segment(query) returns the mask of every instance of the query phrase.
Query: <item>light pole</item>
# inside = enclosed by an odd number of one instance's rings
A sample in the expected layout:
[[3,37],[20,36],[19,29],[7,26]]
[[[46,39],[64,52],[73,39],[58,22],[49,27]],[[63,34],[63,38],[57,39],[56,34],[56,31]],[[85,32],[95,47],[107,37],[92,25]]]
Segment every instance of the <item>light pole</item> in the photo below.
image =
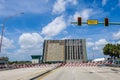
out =
[[94,56],[94,49],[93,52],[93,61],[95,59]]
[[0,52],[1,54],[2,44],[3,38],[5,26],[6,21],[11,18],[15,16],[21,14],[25,14],[22,12],[20,13],[18,13],[5,18],[4,18],[2,26],[2,30],[0,43]]
[[92,47],[93,59],[94,60],[95,59],[94,50]]

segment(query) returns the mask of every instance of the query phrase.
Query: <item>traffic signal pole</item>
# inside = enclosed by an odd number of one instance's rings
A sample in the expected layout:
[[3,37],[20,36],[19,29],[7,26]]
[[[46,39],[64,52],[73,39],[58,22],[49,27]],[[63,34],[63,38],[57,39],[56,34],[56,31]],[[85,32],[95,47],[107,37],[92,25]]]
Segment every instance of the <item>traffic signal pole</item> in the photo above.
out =
[[[109,25],[120,25],[120,22],[109,22]],[[71,24],[77,24],[79,22],[71,22]],[[100,22],[97,24],[104,24],[104,22]],[[82,24],[87,24],[87,22],[82,22]]]
[[92,19],[94,20],[87,20],[86,22],[82,22],[82,18],[80,17],[79,16],[77,22],[71,22],[71,24],[77,24],[78,26],[82,26],[82,24],[95,25],[100,24],[104,24],[105,28],[106,27],[110,25],[120,25],[120,22],[109,22],[109,19],[107,18],[104,19],[104,22],[100,22],[97,20]]

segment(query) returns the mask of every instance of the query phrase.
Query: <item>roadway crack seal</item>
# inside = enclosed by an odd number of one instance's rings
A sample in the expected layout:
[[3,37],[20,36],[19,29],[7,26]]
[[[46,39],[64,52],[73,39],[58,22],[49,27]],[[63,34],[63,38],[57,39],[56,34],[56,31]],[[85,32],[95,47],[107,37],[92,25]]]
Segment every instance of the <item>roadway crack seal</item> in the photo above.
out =
[[34,77],[29,80],[34,80],[48,73],[49,73],[54,70],[60,67],[62,67],[60,66],[62,65],[58,66],[55,68],[51,70],[49,70],[45,72]]

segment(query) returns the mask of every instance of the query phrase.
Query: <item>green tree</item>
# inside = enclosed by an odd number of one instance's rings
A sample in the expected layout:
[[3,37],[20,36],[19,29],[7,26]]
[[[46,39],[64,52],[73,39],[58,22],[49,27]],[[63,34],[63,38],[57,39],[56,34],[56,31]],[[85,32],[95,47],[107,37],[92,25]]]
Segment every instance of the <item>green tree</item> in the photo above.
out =
[[120,58],[120,44],[117,44],[117,57]]
[[9,61],[9,58],[7,57],[0,57],[0,60],[7,61]]
[[103,51],[104,55],[108,55],[112,57],[113,57],[112,50],[112,44],[106,44],[104,48],[103,47]]
[[107,55],[112,56],[110,57],[115,59],[116,57],[119,58],[120,56],[120,44],[115,45],[117,44],[111,44],[109,43],[108,45],[107,43],[103,49],[104,56],[105,55]]

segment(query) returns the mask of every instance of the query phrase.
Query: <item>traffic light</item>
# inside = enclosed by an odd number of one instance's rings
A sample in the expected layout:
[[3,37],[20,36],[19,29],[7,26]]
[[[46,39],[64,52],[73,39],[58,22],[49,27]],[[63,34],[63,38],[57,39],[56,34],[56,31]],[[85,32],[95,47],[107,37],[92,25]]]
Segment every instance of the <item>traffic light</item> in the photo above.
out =
[[108,26],[109,25],[109,21],[108,18],[105,18],[104,23],[105,26]]
[[80,17],[78,17],[78,25],[81,26],[82,24],[82,18]]
[[98,20],[94,19],[90,19],[86,21],[87,22],[82,21],[82,17],[78,17],[76,22],[71,22],[71,24],[77,24],[78,26],[82,26],[82,24],[95,25],[100,24],[104,24],[105,27],[108,27],[110,25],[120,25],[120,22],[109,22],[109,18],[104,18],[104,22],[99,22]]

